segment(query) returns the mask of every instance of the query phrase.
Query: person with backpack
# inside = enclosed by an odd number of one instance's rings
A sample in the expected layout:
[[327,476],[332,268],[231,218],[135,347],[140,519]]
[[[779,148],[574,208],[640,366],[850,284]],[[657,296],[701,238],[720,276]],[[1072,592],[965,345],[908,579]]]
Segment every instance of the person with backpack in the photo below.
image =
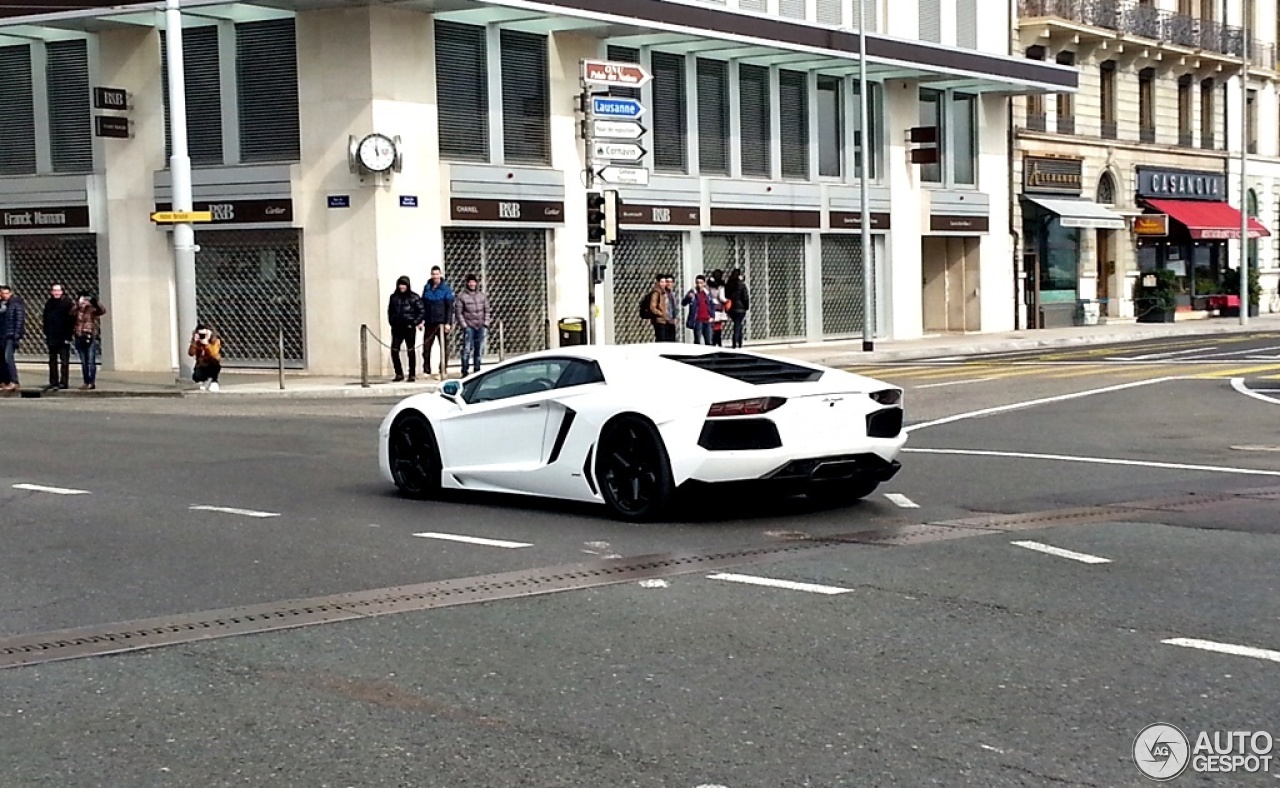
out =
[[732,323],[732,348],[739,349],[743,346],[744,323],[746,314],[750,307],[750,296],[748,287],[744,280],[741,269],[734,268],[730,273],[724,287],[724,295],[726,312]]
[[640,298],[639,315],[641,319],[650,321],[653,327],[655,342],[676,342],[676,323],[678,312],[673,292],[674,277],[669,274],[657,274],[652,288]]

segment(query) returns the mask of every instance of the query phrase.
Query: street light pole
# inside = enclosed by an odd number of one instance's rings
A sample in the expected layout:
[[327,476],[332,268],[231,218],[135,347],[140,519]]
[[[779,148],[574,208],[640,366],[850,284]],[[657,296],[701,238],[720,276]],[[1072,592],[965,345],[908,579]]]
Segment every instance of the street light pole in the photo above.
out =
[[1241,122],[1239,162],[1240,166],[1240,192],[1241,226],[1239,278],[1239,325],[1247,325],[1249,306],[1248,298],[1249,290],[1248,284],[1249,276],[1248,244],[1249,238],[1248,192],[1246,175],[1248,156],[1249,128],[1248,103],[1248,81],[1250,36],[1248,13],[1248,2],[1242,0],[1242,69],[1240,79]]
[[860,115],[859,132],[861,138],[859,183],[860,195],[860,228],[863,277],[863,330],[862,351],[873,352],[875,323],[874,308],[874,268],[871,256],[870,214],[869,207],[868,173],[871,161],[871,124],[868,115],[868,89],[866,59],[866,0],[858,0],[859,12],[859,108]]
[[[166,54],[169,89],[171,203],[174,212],[191,212],[193,207],[191,164],[188,151],[184,56],[180,0],[166,0]],[[189,221],[174,224],[172,235],[175,265],[175,279],[177,310],[177,338],[179,354],[179,383],[190,381],[194,369],[194,360],[186,354],[184,344],[188,332],[194,330],[198,321],[196,296],[194,227]]]

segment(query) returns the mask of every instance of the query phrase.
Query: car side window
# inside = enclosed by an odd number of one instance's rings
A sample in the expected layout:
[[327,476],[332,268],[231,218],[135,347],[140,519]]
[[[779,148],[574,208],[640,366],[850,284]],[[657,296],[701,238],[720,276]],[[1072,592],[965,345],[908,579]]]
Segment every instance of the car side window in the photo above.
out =
[[556,384],[556,389],[560,389],[596,383],[604,382],[604,377],[597,362],[592,361],[572,360],[561,375]]
[[474,404],[495,401],[552,390],[572,361],[564,359],[538,359],[516,364],[490,372],[469,383],[462,393],[467,404]]

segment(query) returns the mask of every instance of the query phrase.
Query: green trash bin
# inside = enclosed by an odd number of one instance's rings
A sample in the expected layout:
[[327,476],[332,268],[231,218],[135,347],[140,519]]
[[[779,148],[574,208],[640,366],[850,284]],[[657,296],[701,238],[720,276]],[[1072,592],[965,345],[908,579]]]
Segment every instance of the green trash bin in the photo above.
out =
[[559,340],[559,347],[565,347],[587,345],[586,319],[577,317],[569,317],[558,320]]

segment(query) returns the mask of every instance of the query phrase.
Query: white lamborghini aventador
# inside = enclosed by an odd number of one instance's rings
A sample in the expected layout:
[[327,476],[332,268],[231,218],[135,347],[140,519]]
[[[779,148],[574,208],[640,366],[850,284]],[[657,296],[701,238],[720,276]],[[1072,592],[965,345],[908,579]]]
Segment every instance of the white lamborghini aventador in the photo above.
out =
[[430,498],[443,488],[513,493],[602,503],[616,516],[630,521],[660,517],[679,487],[698,483],[769,482],[784,490],[835,501],[852,501],[866,496],[900,469],[896,457],[904,443],[902,389],[874,379],[813,364],[716,347],[667,343],[571,347],[523,355],[459,381],[446,381],[439,391],[412,396],[395,405],[379,429],[379,463],[384,478],[409,497]]

